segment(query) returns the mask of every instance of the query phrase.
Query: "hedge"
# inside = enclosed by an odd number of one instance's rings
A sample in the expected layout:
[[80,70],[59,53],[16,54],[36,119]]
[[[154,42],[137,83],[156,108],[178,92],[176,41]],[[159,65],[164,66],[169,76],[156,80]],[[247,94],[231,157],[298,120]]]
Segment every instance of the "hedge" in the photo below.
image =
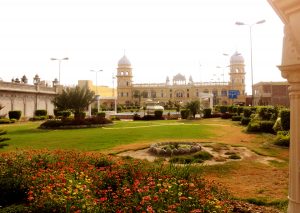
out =
[[158,119],[162,119],[163,111],[161,110],[155,110],[154,112],[154,116]]
[[252,113],[252,111],[250,107],[244,107],[243,112],[244,117],[249,118],[250,118],[250,117]]
[[181,118],[183,119],[187,119],[189,117],[190,111],[191,110],[186,109],[182,110],[181,110],[180,114],[181,112]]
[[290,110],[286,109],[284,110],[282,110],[280,111],[281,123],[282,130],[286,131],[290,130]]
[[251,118],[247,117],[242,117],[241,122],[242,125],[248,125],[251,120]]
[[19,120],[21,116],[21,111],[9,111],[9,119],[14,119]]
[[47,116],[47,110],[35,110],[35,116]]
[[238,116],[240,115],[236,116],[232,116],[232,121],[241,121],[242,117],[243,116]]
[[288,131],[279,131],[278,130],[277,135],[275,139],[274,144],[280,146],[289,147],[290,141],[290,135]]
[[203,117],[206,118],[210,118],[211,116],[212,109],[210,108],[205,108],[207,109],[203,109]]

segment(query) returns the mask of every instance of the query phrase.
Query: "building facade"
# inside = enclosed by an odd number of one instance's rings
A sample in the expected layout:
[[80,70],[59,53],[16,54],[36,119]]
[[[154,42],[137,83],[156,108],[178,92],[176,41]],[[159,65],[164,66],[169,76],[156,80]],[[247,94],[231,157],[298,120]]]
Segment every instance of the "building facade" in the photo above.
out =
[[117,98],[118,104],[129,105],[144,105],[146,101],[150,99],[164,105],[169,102],[178,103],[186,103],[193,100],[199,100],[204,94],[211,94],[213,98],[213,105],[222,105],[237,104],[244,105],[246,100],[245,87],[245,66],[243,57],[240,53],[236,52],[230,57],[229,74],[230,79],[229,82],[194,82],[190,75],[189,79],[179,73],[172,78],[172,81],[167,77],[164,83],[155,83],[147,84],[145,83],[133,84],[133,73],[130,61],[128,59],[125,55],[118,61],[117,76]]
[[256,84],[254,84],[254,105],[267,105],[280,106],[284,106],[289,107],[289,93],[288,89],[289,85],[288,82],[260,82]]
[[18,110],[22,112],[21,117],[25,119],[30,118],[34,116],[35,110],[47,110],[49,115],[53,115],[54,106],[52,102],[51,102],[54,97],[63,87],[58,85],[51,86],[47,85],[44,81],[40,81],[40,79],[37,74],[34,79],[34,84],[32,85],[28,84],[27,78],[23,76],[22,80],[17,79],[10,82],[6,82],[0,81],[0,105],[5,106],[0,112],[0,116],[8,117],[8,112],[14,110]]

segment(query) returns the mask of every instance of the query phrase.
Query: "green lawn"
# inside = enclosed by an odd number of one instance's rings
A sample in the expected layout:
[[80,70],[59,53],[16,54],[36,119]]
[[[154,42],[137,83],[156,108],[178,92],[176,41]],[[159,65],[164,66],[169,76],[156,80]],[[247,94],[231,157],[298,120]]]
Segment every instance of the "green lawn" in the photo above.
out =
[[51,149],[75,149],[87,151],[97,151],[108,150],[119,145],[123,145],[133,143],[158,142],[156,141],[170,139],[177,140],[181,140],[185,139],[190,140],[210,138],[210,137],[214,136],[214,130],[219,127],[205,125],[199,121],[134,121],[117,121],[114,125],[101,128],[75,129],[71,130],[44,130],[36,128],[41,124],[33,122],[20,123],[2,126],[0,127],[8,132],[7,136],[11,139],[7,142],[10,145],[5,147],[0,151],[10,151],[18,149],[40,149],[44,148]]

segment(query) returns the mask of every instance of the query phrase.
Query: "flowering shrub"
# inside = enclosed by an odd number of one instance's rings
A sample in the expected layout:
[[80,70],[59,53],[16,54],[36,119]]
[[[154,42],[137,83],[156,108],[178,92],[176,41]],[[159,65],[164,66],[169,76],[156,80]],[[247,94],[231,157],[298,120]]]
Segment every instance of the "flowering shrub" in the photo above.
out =
[[[0,154],[0,184],[6,177],[11,177],[10,181],[16,181],[17,184],[11,184],[14,188],[14,192],[19,195],[17,200],[0,200],[0,206],[8,206],[17,203],[23,203],[25,211],[40,212],[195,212],[228,212],[229,206],[227,199],[228,195],[214,184],[203,180],[198,175],[193,173],[186,167],[179,168],[172,165],[154,164],[144,161],[124,159],[99,154],[70,151],[26,151]],[[1,199],[7,191],[0,189]]]

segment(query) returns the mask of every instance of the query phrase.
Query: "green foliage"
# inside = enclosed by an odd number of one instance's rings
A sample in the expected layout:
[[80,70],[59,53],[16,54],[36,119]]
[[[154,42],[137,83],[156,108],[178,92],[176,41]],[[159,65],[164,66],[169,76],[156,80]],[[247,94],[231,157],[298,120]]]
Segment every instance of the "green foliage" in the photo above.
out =
[[222,113],[221,118],[224,119],[231,119],[233,115],[234,117],[236,114],[225,112],[227,113]]
[[244,117],[249,118],[250,118],[250,117],[252,113],[252,111],[250,107],[244,107],[243,112]]
[[157,119],[162,119],[163,111],[161,110],[155,110],[154,113],[154,117]]
[[71,113],[70,111],[63,111],[56,109],[54,109],[54,113],[55,117],[59,117],[66,118],[70,117]]
[[282,131],[281,120],[281,119],[282,118],[278,117],[275,122],[274,127],[273,125],[273,129],[275,132]]
[[105,112],[98,112],[96,115],[101,118],[105,118],[106,114]]
[[251,118],[247,117],[242,117],[241,122],[242,125],[248,125],[251,120]]
[[211,117],[212,109],[210,108],[207,108],[203,109],[203,117],[206,118],[210,118]]
[[8,146],[8,144],[4,143],[1,142],[9,140],[9,138],[3,137],[1,136],[7,134],[7,132],[3,130],[0,129],[0,148],[3,148],[4,146]]
[[1,118],[0,120],[0,124],[5,124],[14,123],[14,120],[12,120],[5,118]]
[[94,99],[94,92],[89,89],[86,87],[79,88],[81,87],[77,86],[73,88],[68,87],[64,89],[61,94],[58,95],[54,98],[53,103],[57,109],[64,111],[64,110],[68,110],[76,114],[83,112]]
[[14,119],[19,120],[21,116],[22,112],[21,114],[21,111],[9,111],[9,119]]
[[274,141],[274,144],[280,146],[289,147],[290,141],[290,135],[289,131],[279,131],[278,130],[277,135]]
[[258,114],[261,120],[271,120],[272,117],[273,119],[273,120],[277,118],[278,110],[272,106],[261,106],[256,110],[258,110]]
[[243,114],[244,108],[245,107],[238,106],[237,109],[237,113],[239,116],[242,112]]
[[232,116],[232,121],[241,121],[242,117],[243,116],[238,116],[240,115],[236,116]]
[[220,106],[220,112],[222,113],[226,113],[228,110],[228,106],[224,105]]
[[231,153],[233,154],[230,154],[228,158],[231,159],[235,160],[240,159],[241,159],[241,156],[236,153]]
[[188,109],[184,109],[180,111],[181,115],[182,120],[183,119],[187,119],[188,118],[190,114],[190,110]]
[[247,132],[261,132],[270,133],[274,133],[273,127],[275,122],[273,121],[252,121],[248,124],[247,128]]
[[195,115],[200,113],[201,112],[200,105],[200,101],[198,100],[194,100],[196,101],[191,101],[186,104],[186,109],[188,109],[195,119]]
[[198,152],[192,155],[195,159],[207,160],[211,160],[213,157],[209,152],[203,151],[199,151],[201,152]]
[[287,131],[291,130],[290,129],[290,110],[286,109],[284,109],[280,111],[281,124],[282,130]]
[[47,116],[47,110],[35,110],[35,116]]
[[46,120],[47,118],[47,116],[35,116],[29,119],[31,121],[37,121]]

